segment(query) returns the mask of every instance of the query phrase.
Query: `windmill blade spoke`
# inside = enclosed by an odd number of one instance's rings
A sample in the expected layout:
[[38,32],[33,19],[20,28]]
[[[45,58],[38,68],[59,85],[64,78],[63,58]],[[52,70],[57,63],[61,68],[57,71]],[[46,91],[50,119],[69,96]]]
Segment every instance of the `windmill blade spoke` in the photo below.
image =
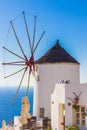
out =
[[45,33],[45,32],[44,30],[38,41],[34,49],[33,53],[33,55],[36,50],[41,40]]
[[19,40],[15,30],[13,25],[12,21],[10,22],[14,33],[18,44],[24,57],[26,58],[24,51]]
[[13,63],[25,63],[25,61],[18,61],[14,62],[8,62],[8,64]]
[[15,75],[16,74],[17,74],[25,69],[25,67],[11,74],[4,77],[4,78],[8,78]]
[[32,75],[35,76],[35,72],[33,71],[32,70]]
[[[22,65],[20,66],[26,65],[21,63],[25,63],[25,61],[18,61],[16,62],[9,62],[5,63],[7,62],[1,64],[5,65],[20,65],[18,66]],[[18,63],[19,63],[20,64],[18,64]]]
[[27,87],[26,96],[28,96],[29,89],[30,83],[30,68],[29,70],[28,79],[28,83]]
[[28,28],[26,19],[24,10],[23,13],[23,14],[25,25],[27,34],[30,47],[31,53],[32,55],[32,49],[30,37]]
[[27,71],[27,67],[26,67],[23,74],[20,82],[15,96],[12,104],[14,105],[15,102],[18,95],[18,93],[19,91],[23,80],[26,72]]
[[34,18],[34,27],[33,38],[32,47],[32,51],[33,53],[34,45],[35,38],[36,26],[36,15]]
[[25,66],[25,64],[22,64],[18,63],[20,64],[16,63],[8,62],[10,63],[1,63],[4,65],[8,65],[19,66]]
[[25,60],[25,59],[17,54],[10,50],[5,47],[2,48],[4,49],[10,53],[21,59]]

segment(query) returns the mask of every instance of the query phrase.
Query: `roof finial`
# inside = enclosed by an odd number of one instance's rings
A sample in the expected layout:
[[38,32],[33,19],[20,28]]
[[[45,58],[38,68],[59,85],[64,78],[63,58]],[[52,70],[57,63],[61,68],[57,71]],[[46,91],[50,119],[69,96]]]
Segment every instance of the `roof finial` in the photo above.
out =
[[60,46],[59,40],[57,40],[56,42],[57,43],[55,44]]
[[56,43],[59,43],[59,40],[57,39]]

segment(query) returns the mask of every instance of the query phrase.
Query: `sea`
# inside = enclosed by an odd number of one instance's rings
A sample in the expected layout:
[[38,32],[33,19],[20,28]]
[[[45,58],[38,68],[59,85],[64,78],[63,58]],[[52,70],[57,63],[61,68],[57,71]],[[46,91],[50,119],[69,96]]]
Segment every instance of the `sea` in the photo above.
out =
[[[14,121],[14,116],[19,116],[21,115],[21,111],[22,99],[25,95],[26,97],[26,87],[21,87],[21,88],[19,92],[16,100],[13,106],[12,103],[17,90],[17,87],[0,87],[0,129],[2,125],[2,121],[5,120],[7,125],[8,125],[10,120]],[[33,87],[30,87],[28,96],[30,104],[30,112],[32,116],[33,108]]]

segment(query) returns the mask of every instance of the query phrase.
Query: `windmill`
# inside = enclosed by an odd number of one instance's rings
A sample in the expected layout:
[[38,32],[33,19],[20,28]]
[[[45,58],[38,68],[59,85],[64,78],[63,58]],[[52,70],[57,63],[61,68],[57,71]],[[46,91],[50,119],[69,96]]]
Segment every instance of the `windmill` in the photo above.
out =
[[18,55],[15,51],[13,51],[10,49],[4,46],[3,47],[4,50],[11,55],[15,56],[15,57],[20,59],[17,61],[12,61],[4,62],[3,65],[6,66],[15,66],[15,67],[17,66],[22,67],[20,69],[12,73],[5,76],[4,78],[8,78],[18,74],[18,73],[22,72],[21,78],[16,92],[14,99],[12,104],[14,105],[15,102],[19,92],[21,86],[25,76],[26,72],[28,72],[27,79],[27,85],[26,96],[28,96],[29,89],[30,83],[30,75],[33,74],[31,75],[35,76],[35,67],[34,54],[37,48],[43,37],[45,33],[45,31],[42,32],[35,45],[36,28],[37,24],[36,26],[36,21],[37,17],[35,15],[34,18],[33,33],[32,41],[31,39],[28,26],[26,16],[26,14],[23,10],[22,15],[24,20],[25,28],[27,36],[29,46],[30,50],[30,57],[26,55],[26,52],[25,52],[21,43],[17,34],[14,26],[13,21],[10,21],[10,24],[16,40],[22,55],[22,57],[19,53]]

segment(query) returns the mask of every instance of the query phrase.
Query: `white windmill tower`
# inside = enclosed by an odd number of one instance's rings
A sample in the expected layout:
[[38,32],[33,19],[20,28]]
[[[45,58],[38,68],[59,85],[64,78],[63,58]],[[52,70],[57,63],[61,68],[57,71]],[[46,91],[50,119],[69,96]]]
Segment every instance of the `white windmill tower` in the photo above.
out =
[[49,50],[48,50],[46,54],[36,61],[36,63],[38,67],[38,73],[40,77],[39,81],[37,80],[35,80],[34,93],[34,99],[33,110],[33,114],[35,117],[36,115],[38,119],[42,117],[49,116],[50,118],[51,112],[51,95],[54,89],[56,83],[61,80],[70,80],[71,83],[79,84],[80,83],[79,70],[79,64],[65,49],[60,46],[59,41],[57,41],[55,45]]

